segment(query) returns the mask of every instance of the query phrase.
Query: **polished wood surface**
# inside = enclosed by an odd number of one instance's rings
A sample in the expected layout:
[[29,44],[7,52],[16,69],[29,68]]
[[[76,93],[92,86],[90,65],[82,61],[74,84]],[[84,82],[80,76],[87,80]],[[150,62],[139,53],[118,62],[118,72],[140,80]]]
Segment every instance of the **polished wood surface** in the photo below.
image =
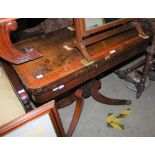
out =
[[33,60],[38,58],[41,57],[41,56],[37,49],[29,48],[31,49],[23,50],[25,49],[20,50],[15,48],[12,43],[10,37],[10,32],[16,30],[17,28],[17,21],[16,23],[15,19],[6,18],[0,18],[0,57],[6,60],[11,63],[18,64],[23,63],[27,61]]
[[[94,62],[86,67],[82,62],[83,58],[78,49],[74,48],[71,50],[67,50],[62,46],[67,45],[71,47],[74,40],[75,39],[74,32],[67,30],[69,29],[64,29],[52,33],[45,36],[37,36],[27,40],[19,42],[15,47],[23,47],[32,46],[39,49],[43,57],[40,58],[33,61],[18,65],[14,65],[14,68],[19,77],[34,101],[39,102],[45,102],[69,90],[90,79],[94,77],[116,65],[139,53],[142,53],[146,48],[150,40],[149,38],[145,39],[139,36],[136,30],[130,30],[126,32],[118,34],[112,37],[91,45],[86,48]],[[110,54],[110,51],[112,51],[115,50],[114,54]],[[61,89],[57,89],[62,86],[64,87]],[[37,78],[37,77],[41,75],[41,78]]]
[[[42,58],[29,62],[19,65],[14,65],[14,67],[20,78],[24,84],[25,85],[30,89],[35,89],[40,88],[52,82],[52,83],[58,79],[65,78],[63,77],[67,75],[77,71],[85,67],[81,62],[83,59],[78,50],[75,48],[69,51],[62,47],[66,44],[71,43],[73,39],[71,35],[73,33],[68,30],[62,30],[58,32],[56,32],[46,36],[46,38],[40,36],[20,42],[15,46],[20,47],[25,47],[29,45],[33,46],[38,48],[43,56]],[[127,44],[130,42],[139,41],[144,41],[133,31],[129,31],[129,32],[122,35],[118,35],[114,37],[111,39],[107,39],[103,41],[88,47],[89,54],[91,55],[94,61],[101,59],[104,61],[104,57],[106,57],[109,53],[109,51],[115,49],[119,47],[125,47],[125,43]],[[37,79],[37,76],[41,74],[43,74],[44,77],[40,79]],[[118,53],[119,51],[115,52]]]

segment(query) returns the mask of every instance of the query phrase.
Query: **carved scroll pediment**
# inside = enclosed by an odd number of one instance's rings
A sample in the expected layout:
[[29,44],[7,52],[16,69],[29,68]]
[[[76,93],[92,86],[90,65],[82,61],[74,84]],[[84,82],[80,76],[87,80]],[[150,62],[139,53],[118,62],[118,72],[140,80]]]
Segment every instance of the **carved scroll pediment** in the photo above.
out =
[[12,43],[10,39],[10,32],[16,30],[17,28],[17,22],[14,20],[5,19],[1,19],[0,24],[0,57],[14,64],[19,64],[32,60],[36,59],[40,57],[41,57],[41,55],[38,50],[31,48],[28,50],[20,50],[15,48]]

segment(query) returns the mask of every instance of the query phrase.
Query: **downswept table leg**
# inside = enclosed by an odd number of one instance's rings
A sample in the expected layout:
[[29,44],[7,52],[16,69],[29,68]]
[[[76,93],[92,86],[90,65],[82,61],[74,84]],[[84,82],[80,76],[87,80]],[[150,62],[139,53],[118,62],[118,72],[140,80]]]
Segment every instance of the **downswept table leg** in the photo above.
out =
[[57,102],[56,105],[57,109],[61,109],[66,107],[72,104],[76,99],[75,92],[70,95],[70,96],[63,99]]
[[101,83],[100,81],[96,81],[96,80],[92,82],[91,93],[92,97],[97,101],[101,103],[107,104],[110,105],[127,105],[131,104],[131,100],[125,100],[115,99],[109,98],[105,96],[102,95],[99,91],[99,90],[101,87]]
[[67,132],[66,136],[69,136],[67,137],[71,136],[76,126],[81,114],[83,108],[84,100],[83,95],[83,91],[80,89],[78,89],[75,94],[75,95],[77,98],[76,105],[73,117],[71,123]]
[[72,136],[74,130],[80,117],[83,107],[84,102],[83,91],[82,89],[79,89],[75,91],[76,92],[70,95],[70,96],[66,98],[61,101],[57,102],[56,107],[59,109],[63,108],[70,105],[75,101],[76,101],[76,104],[72,120],[66,134],[67,137]]

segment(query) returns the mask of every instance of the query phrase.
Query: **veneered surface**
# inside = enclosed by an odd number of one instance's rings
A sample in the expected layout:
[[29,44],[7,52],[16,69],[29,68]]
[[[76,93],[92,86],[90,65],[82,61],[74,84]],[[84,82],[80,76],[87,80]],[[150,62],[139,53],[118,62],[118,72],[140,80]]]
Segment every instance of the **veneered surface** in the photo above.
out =
[[[74,48],[70,51],[63,48],[63,45],[70,43],[74,40],[74,33],[66,29],[62,29],[64,30],[57,31],[46,36],[37,36],[27,40],[20,42],[15,45],[19,48],[32,47],[39,49],[41,54],[43,55],[43,57],[39,59],[22,64],[18,65],[14,65],[15,70],[25,86],[29,89],[38,89],[54,82],[58,79],[64,78],[65,76],[69,76],[69,75],[82,69],[85,67],[81,62],[83,58],[78,50],[79,49]],[[119,49],[123,48],[123,43],[128,44],[130,40],[131,41],[133,42],[143,40],[137,34],[134,30],[133,30],[120,34],[119,34],[113,37],[100,42],[94,44],[87,47],[87,50],[95,62],[99,60],[100,59],[104,59],[104,58],[109,52],[110,51],[119,48]],[[43,75],[43,78],[37,79],[38,74],[39,75]]]

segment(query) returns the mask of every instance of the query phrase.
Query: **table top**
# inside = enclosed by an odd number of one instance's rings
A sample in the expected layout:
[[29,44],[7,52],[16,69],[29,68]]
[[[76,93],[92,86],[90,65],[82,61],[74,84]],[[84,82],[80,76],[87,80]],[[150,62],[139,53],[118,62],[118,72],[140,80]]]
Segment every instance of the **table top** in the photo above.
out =
[[[65,49],[64,46],[72,43],[75,37],[73,32],[66,28],[46,35],[39,35],[17,43],[15,46],[19,48],[33,47],[39,49],[41,54],[44,56],[40,58],[29,62],[18,65],[14,65],[14,68],[25,87],[30,90],[34,90],[39,89],[45,87],[50,84],[55,83],[59,80],[77,73],[81,74],[81,71],[86,67],[82,62],[83,58],[79,50],[75,48],[73,48],[70,50]],[[125,48],[130,48],[126,45],[130,46],[136,42],[139,42],[145,39],[138,36],[137,32],[134,30],[129,30],[129,31],[116,35],[112,37],[91,45],[87,47],[87,50],[94,62],[95,63],[90,65],[90,66],[95,64],[98,60],[106,61],[106,57],[111,51],[115,51],[115,53],[111,53],[111,57],[117,53],[121,52]]]

